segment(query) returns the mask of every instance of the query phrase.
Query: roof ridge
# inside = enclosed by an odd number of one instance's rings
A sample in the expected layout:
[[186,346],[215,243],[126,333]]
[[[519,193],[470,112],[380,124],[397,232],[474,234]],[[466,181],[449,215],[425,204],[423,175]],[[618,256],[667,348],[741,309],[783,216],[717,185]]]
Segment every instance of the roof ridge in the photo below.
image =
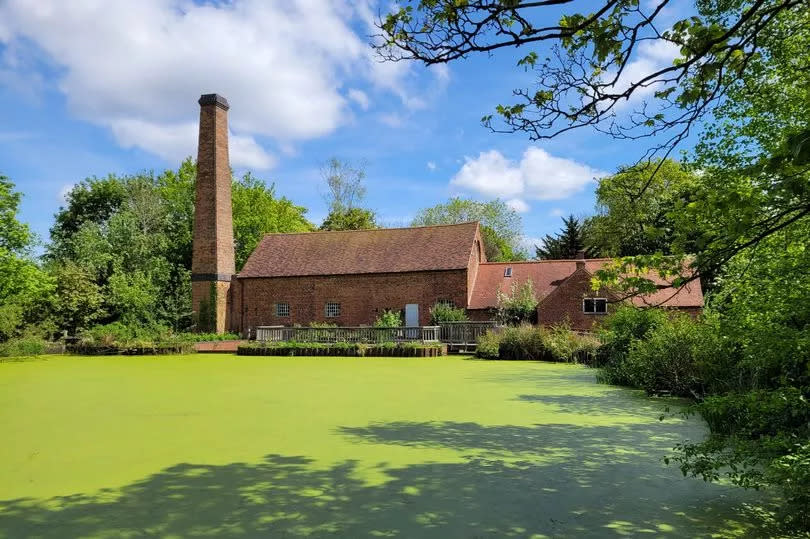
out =
[[[573,262],[577,262],[577,259],[545,259],[543,260],[512,261],[510,262],[491,262],[489,261],[481,263],[481,265],[506,265],[523,264],[546,263]],[[612,260],[612,258],[607,257],[605,258],[591,258],[585,259],[586,263],[590,261],[601,261]]]
[[403,230],[422,229],[432,228],[453,227],[476,224],[477,226],[479,221],[467,221],[469,222],[446,224],[416,226],[412,226],[385,228],[376,228],[352,230],[318,230],[306,232],[273,232],[265,233],[262,237],[271,236],[285,236],[300,235],[323,234],[350,233],[389,231]]

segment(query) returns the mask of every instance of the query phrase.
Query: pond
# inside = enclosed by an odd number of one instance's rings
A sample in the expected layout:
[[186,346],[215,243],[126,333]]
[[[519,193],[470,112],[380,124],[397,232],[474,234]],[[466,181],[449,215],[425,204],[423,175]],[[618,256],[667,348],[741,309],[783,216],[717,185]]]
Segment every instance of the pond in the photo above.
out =
[[742,509],[758,499],[754,493],[688,478],[662,460],[680,440],[701,438],[706,432],[698,419],[658,418],[672,401],[647,398],[636,391],[596,384],[593,371],[580,366],[527,362],[487,362],[461,358],[279,358],[200,355],[164,357],[57,357],[0,364],[0,537],[252,536],[433,537],[605,537],[644,534],[686,537],[751,533],[752,524]]

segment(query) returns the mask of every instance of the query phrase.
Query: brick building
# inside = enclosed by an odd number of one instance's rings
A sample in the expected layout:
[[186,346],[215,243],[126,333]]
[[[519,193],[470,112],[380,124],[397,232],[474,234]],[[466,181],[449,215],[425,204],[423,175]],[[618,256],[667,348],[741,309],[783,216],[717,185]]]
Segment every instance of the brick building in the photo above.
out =
[[[539,301],[537,316],[539,324],[552,325],[565,322],[575,329],[590,329],[619,299],[611,291],[591,291],[590,277],[606,260],[568,260],[498,263],[487,262],[478,223],[391,229],[265,235],[240,272],[235,274],[229,167],[227,145],[227,101],[214,93],[200,97],[201,112],[192,274],[192,302],[199,326],[221,332],[227,329],[240,332],[262,325],[287,325],[329,322],[344,326],[370,325],[385,310],[403,311],[406,325],[428,325],[431,307],[441,301],[465,308],[473,320],[490,320],[497,305],[497,291],[509,292],[513,285],[531,281]],[[697,280],[676,291],[659,279],[659,290],[651,296],[632,298],[637,305],[658,304],[694,312],[702,309],[703,297]]]

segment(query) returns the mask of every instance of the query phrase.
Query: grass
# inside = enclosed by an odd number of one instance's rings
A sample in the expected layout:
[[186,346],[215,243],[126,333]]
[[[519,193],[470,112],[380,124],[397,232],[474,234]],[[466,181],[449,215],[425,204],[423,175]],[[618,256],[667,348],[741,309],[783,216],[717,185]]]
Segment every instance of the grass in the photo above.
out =
[[4,441],[0,446],[0,537],[282,536],[405,537],[605,537],[642,534],[678,536],[736,535],[755,525],[741,507],[756,496],[736,488],[686,478],[660,460],[677,441],[705,434],[698,421],[657,420],[667,401],[646,399],[637,392],[595,384],[593,371],[578,366],[524,362],[489,362],[450,358],[279,358],[193,355],[161,357],[47,357],[43,360],[0,364],[0,420]]

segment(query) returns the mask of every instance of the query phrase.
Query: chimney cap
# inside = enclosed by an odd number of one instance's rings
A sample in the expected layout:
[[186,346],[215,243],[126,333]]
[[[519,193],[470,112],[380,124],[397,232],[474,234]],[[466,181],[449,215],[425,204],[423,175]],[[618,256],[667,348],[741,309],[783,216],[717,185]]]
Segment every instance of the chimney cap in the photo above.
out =
[[578,250],[576,253],[576,259],[579,260],[584,260],[585,258],[586,251],[584,250]]
[[202,94],[198,102],[200,106],[207,106],[214,105],[219,107],[226,111],[229,109],[229,105],[227,99],[222,96],[218,94],[214,93],[215,94]]

